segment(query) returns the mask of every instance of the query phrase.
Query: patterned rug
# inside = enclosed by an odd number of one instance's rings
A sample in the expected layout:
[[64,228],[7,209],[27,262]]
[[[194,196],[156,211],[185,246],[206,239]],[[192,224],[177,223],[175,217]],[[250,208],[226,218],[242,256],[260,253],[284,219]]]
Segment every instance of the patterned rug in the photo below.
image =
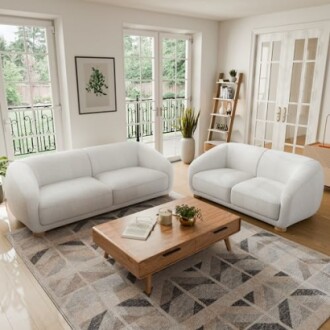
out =
[[103,257],[103,251],[91,241],[91,229],[94,225],[167,202],[170,197],[156,199],[47,232],[44,238],[35,238],[28,229],[24,228],[12,233],[9,238],[17,252],[71,326],[75,329],[202,329],[266,329],[316,329],[330,317],[330,257],[321,254],[242,221],[242,230],[231,237],[233,252],[227,252],[224,242],[218,242],[211,247],[154,275],[153,280],[153,290],[150,298],[143,293],[144,283],[138,280],[110,257],[106,261]]

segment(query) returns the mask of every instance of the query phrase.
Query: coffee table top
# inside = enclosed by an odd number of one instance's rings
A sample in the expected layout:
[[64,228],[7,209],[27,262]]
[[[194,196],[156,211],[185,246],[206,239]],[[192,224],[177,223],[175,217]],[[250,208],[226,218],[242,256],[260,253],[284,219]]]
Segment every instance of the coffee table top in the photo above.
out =
[[[138,263],[148,259],[153,256],[173,248],[196,238],[204,234],[240,218],[239,216],[207,203],[192,197],[188,197],[179,199],[130,215],[93,227],[94,232],[103,237],[112,244],[120,249],[127,257],[131,258]],[[162,226],[157,223],[146,241],[139,240],[124,238],[120,236],[129,222],[136,219],[137,216],[144,216],[157,217],[159,209],[165,207],[171,209],[175,209],[175,205],[186,204],[200,208],[203,216],[203,221],[197,220],[194,226],[190,227],[181,226],[180,222],[173,215],[172,226]]]

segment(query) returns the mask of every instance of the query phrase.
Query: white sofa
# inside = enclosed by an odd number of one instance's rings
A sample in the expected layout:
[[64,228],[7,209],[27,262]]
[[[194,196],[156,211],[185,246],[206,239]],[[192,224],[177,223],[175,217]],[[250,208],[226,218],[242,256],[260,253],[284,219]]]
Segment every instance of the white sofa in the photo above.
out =
[[194,160],[189,167],[189,181],[190,187],[195,196],[199,196],[271,224],[278,230],[285,230],[289,226],[311,216],[317,212],[321,202],[323,191],[323,175],[321,165],[315,160],[302,156],[240,143],[226,143],[213,148]]
[[159,153],[142,143],[123,142],[49,154],[17,160],[10,164],[6,175],[5,188],[7,202],[10,210],[17,219],[22,222],[34,233],[40,233],[73,222],[156,197],[168,194],[172,187],[173,179],[173,170],[169,161]]

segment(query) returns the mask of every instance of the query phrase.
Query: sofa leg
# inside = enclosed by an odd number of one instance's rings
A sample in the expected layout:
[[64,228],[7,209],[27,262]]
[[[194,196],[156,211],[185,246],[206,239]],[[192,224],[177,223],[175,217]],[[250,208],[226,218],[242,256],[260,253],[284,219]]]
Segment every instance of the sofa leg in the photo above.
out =
[[45,236],[45,232],[37,232],[39,233],[33,232],[33,236],[37,238],[41,238]]
[[283,228],[275,226],[274,229],[279,232],[286,232],[287,230],[287,228]]

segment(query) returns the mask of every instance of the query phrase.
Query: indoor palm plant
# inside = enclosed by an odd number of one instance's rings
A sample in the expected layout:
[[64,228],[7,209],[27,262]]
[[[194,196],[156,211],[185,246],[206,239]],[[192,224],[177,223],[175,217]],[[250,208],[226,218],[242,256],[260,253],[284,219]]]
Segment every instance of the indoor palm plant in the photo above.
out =
[[189,164],[194,159],[195,151],[195,141],[193,137],[195,131],[199,120],[200,112],[196,113],[193,108],[187,108],[182,111],[181,116],[179,120],[179,129],[182,133],[181,148],[181,158],[184,163]]
[[2,203],[4,198],[2,183],[3,183],[3,178],[5,177],[8,165],[8,158],[5,156],[1,156],[0,159],[0,179],[1,177],[0,184],[0,203]]

